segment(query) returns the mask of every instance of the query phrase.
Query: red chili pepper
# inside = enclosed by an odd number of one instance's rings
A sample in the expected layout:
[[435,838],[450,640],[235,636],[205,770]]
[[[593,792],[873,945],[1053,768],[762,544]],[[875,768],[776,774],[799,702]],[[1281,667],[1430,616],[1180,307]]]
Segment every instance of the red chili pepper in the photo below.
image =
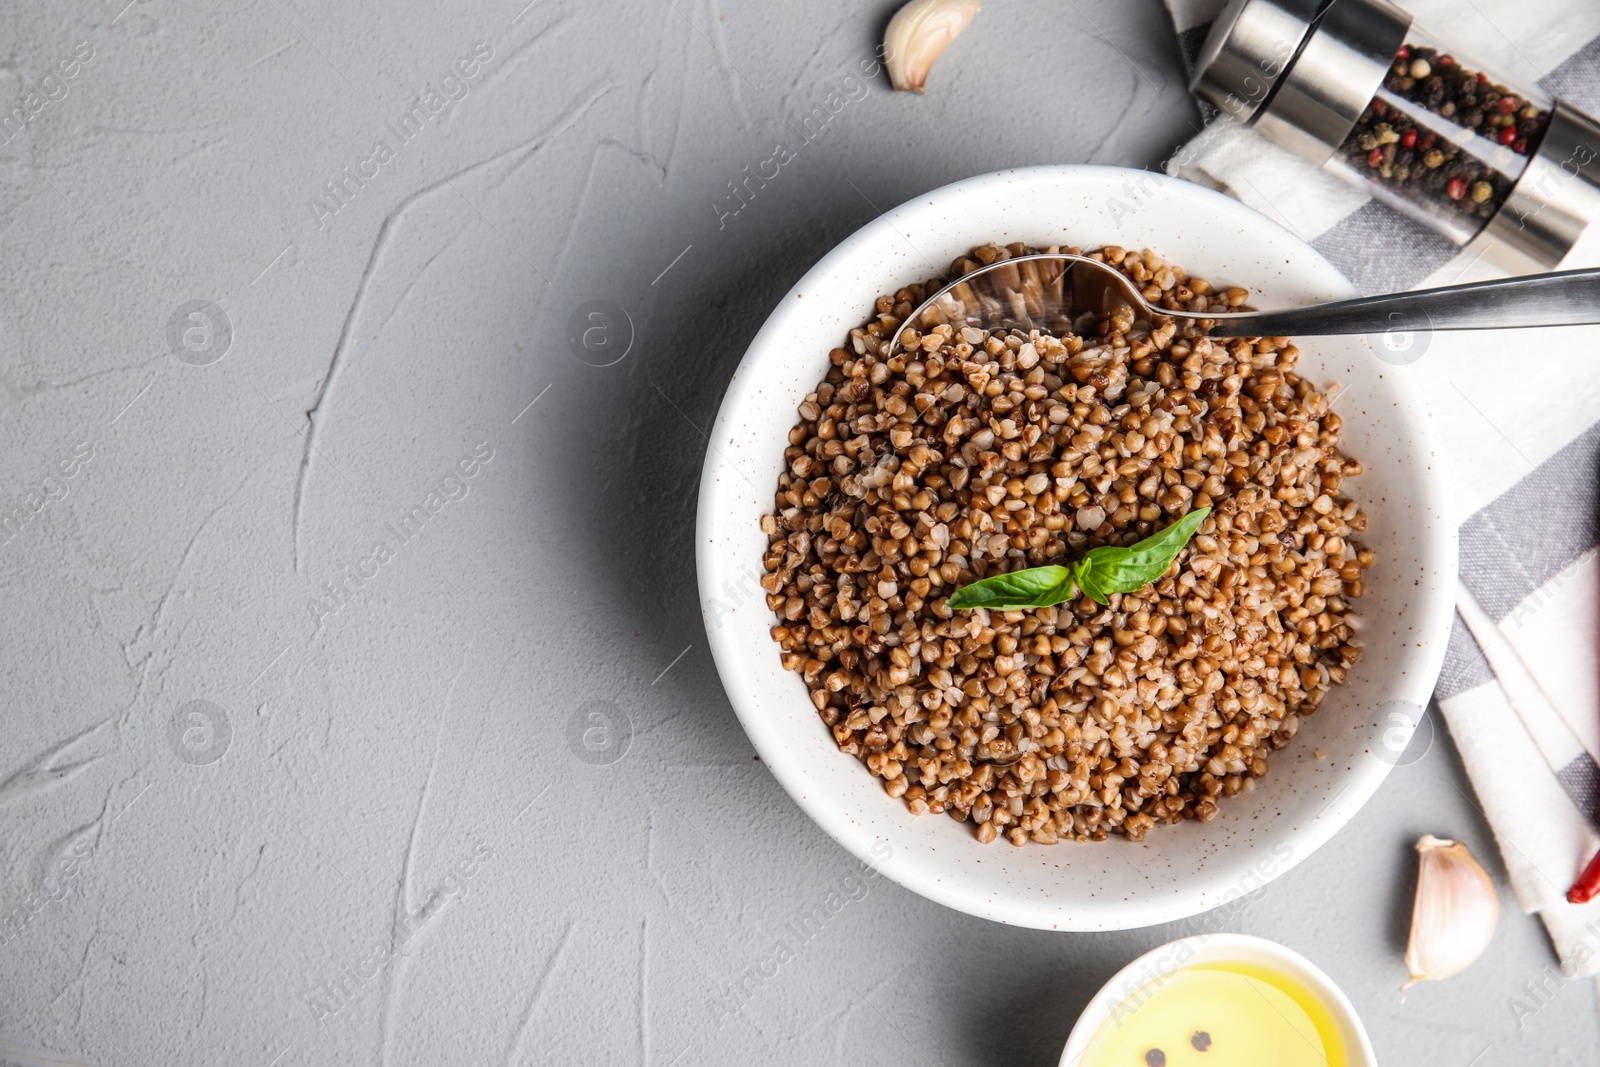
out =
[[1467,183],[1461,178],[1457,177],[1450,180],[1447,189],[1448,194],[1451,199],[1459,201],[1464,197],[1467,191]]
[[1408,149],[1414,148],[1417,143],[1417,132],[1415,128],[1409,128],[1401,135],[1400,142],[1401,146]]
[[1506,126],[1501,129],[1498,138],[1500,144],[1505,145],[1512,145],[1517,139],[1517,132],[1514,126]]
[[1567,893],[1567,900],[1573,904],[1584,904],[1600,893],[1600,853],[1597,853],[1589,862]]
[[1380,167],[1383,161],[1382,153],[1381,149],[1375,148],[1368,154],[1367,163],[1369,167],[1374,168]]
[[1500,99],[1496,105],[1497,110],[1502,114],[1510,114],[1518,109],[1519,103],[1516,97],[1508,95]]

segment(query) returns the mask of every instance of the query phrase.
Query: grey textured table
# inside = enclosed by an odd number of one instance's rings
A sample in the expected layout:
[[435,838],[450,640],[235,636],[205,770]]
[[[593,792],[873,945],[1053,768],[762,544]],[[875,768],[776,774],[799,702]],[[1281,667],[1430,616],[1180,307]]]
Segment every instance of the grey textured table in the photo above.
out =
[[[724,699],[706,649],[693,573],[692,524],[704,436],[732,367],[770,307],[816,257],[886,207],[956,178],[1011,165],[1077,161],[1156,166],[1194,130],[1174,43],[1157,2],[992,3],[917,98],[849,78],[874,49],[890,7],[837,1],[779,6],[700,0],[428,4],[76,0],[11,8],[4,82],[0,352],[0,577],[6,706],[0,723],[0,1060],[19,1064],[696,1063],[1051,1064],[1086,998],[1128,958],[1171,937],[1224,926],[1278,939],[1309,955],[1349,990],[1387,1063],[1593,1062],[1599,1037],[1593,985],[1561,982],[1539,924],[1508,905],[1489,956],[1464,976],[1397,1000],[1418,833],[1461,835],[1485,858],[1495,850],[1442,732],[1329,846],[1228,916],[1084,937],[1008,928],[945,910],[880,879],[851,892],[853,863],[784,796],[754,755]],[[632,321],[631,349],[577,357],[563,338],[592,301],[609,301]],[[788,141],[805,142],[745,204],[729,188]],[[833,892],[847,901],[814,935],[790,931]],[[1511,998],[1541,1007],[1520,1031]]]

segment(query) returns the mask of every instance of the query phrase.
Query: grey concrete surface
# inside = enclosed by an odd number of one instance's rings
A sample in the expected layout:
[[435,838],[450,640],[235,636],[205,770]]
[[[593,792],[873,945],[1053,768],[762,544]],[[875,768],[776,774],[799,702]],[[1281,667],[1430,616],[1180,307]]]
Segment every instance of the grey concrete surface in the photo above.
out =
[[[73,0],[8,7],[0,86],[15,120],[0,138],[0,489],[12,520],[0,533],[4,691],[0,762],[0,1062],[292,1067],[303,1064],[1050,1064],[1095,988],[1135,954],[1182,934],[1225,926],[1278,939],[1309,955],[1345,986],[1387,1064],[1593,1063],[1600,1033],[1592,984],[1560,982],[1540,927],[1509,902],[1489,956],[1457,980],[1397,997],[1418,833],[1461,835],[1485,858],[1495,849],[1445,735],[1438,735],[1329,846],[1228,916],[1095,937],[1014,929],[952,913],[880,879],[851,894],[853,863],[780,792],[739,729],[709,660],[693,578],[692,521],[704,436],[730,372],[771,305],[819,255],[889,205],[968,174],[1041,161],[1157,165],[1193,131],[1174,41],[1156,0],[990,3],[917,98],[844,81],[873,50],[891,5],[663,0],[312,4],[299,0]],[[737,215],[727,187],[835,91],[847,104]],[[570,319],[607,300],[632,323],[625,357],[579,359],[565,340]],[[836,892],[855,898],[805,940],[788,925]]]

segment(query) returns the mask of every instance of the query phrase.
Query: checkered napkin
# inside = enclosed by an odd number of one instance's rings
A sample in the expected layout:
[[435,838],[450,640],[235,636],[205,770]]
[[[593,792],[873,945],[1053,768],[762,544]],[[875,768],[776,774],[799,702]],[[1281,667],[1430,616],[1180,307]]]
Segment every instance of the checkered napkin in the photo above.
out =
[[[1435,697],[1498,842],[1511,883],[1524,911],[1539,912],[1569,974],[1600,975],[1600,904],[1567,905],[1565,890],[1600,844],[1600,421],[1600,393],[1589,391],[1576,402],[1552,401],[1560,376],[1540,374],[1534,361],[1523,374],[1496,374],[1492,420],[1456,385],[1466,404],[1435,406],[1449,452],[1461,454],[1473,440],[1491,439],[1453,478],[1462,501],[1457,618]],[[1225,120],[1212,122],[1166,164],[1169,173],[1222,190],[1300,234],[1366,293],[1379,293],[1495,276],[1499,270],[1252,131]],[[1405,5],[1421,27],[1440,27],[1462,54],[1510,81],[1533,83],[1591,114],[1600,114],[1600,4],[1585,0],[1413,0]],[[1484,350],[1487,334],[1436,334],[1418,372],[1495,366]],[[1166,0],[1186,62],[1191,65],[1224,0]],[[1500,427],[1537,427],[1546,457],[1534,463]],[[1600,234],[1589,234],[1561,266],[1600,265]],[[1567,331],[1564,343],[1599,349],[1600,331]],[[1431,394],[1452,388],[1442,377],[1428,385]],[[1536,362],[1539,347],[1522,340],[1523,351]],[[1498,489],[1490,500],[1481,491],[1486,480]]]

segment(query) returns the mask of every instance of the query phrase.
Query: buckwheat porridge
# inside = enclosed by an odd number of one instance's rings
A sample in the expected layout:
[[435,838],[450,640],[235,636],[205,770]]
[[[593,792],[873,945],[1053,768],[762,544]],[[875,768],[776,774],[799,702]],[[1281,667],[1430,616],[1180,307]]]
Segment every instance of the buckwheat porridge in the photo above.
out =
[[[1213,818],[1222,800],[1247,789],[1362,653],[1350,608],[1373,556],[1356,541],[1367,519],[1340,489],[1362,466],[1339,451],[1341,421],[1322,392],[1294,371],[1299,351],[1287,338],[1209,340],[1201,325],[1115,316],[1082,335],[1001,335],[943,324],[925,335],[908,332],[891,359],[882,358],[892,334],[938,282],[879,297],[875,316],[830,352],[827,376],[801,403],[765,530],[764,585],[784,666],[800,674],[832,738],[914,813],[942,812],[972,825],[980,842],[1141,837],[1158,822]],[[1212,509],[1165,573],[1138,591],[1021,610],[953,610],[946,601],[958,588],[990,576],[1075,559],[1099,545],[1132,545],[1204,506]],[[1091,254],[1130,276],[1156,306],[1221,311],[1245,302],[1244,289],[1217,290],[1152,254],[1107,247]],[[952,274],[1034,250],[983,246],[954,264]]]

